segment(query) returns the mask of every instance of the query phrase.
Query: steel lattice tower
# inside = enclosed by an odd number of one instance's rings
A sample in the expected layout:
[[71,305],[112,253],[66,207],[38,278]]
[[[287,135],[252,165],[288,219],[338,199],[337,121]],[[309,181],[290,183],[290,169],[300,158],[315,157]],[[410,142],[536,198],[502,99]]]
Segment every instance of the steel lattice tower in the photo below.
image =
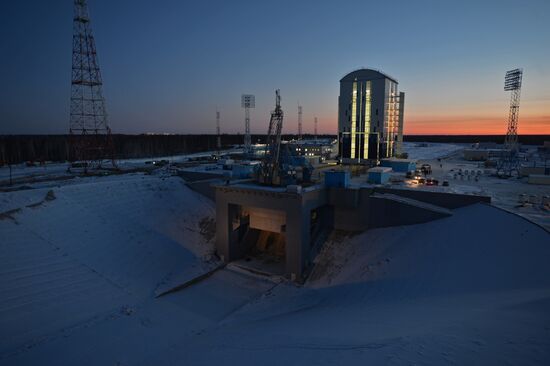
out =
[[87,4],[86,0],[74,0],[73,35],[72,66],[69,133],[70,137],[70,161],[80,161],[85,169],[89,167],[100,167],[103,160],[108,158],[115,167],[111,130],[108,125],[105,101],[102,92],[102,79],[98,61],[94,38],[91,27]]
[[523,72],[522,69],[517,69],[506,72],[505,81],[504,91],[511,91],[510,105],[507,132],[505,140],[505,148],[516,151],[518,147],[518,139],[517,132],[519,113],[520,95],[521,91],[522,77]]
[[511,91],[511,95],[508,122],[507,127],[507,131],[504,143],[505,149],[497,163],[497,173],[511,176],[515,170],[517,173],[519,169],[518,148],[518,137],[517,133],[519,114],[520,97],[521,91],[523,70],[519,68],[506,72],[505,79],[504,91]]

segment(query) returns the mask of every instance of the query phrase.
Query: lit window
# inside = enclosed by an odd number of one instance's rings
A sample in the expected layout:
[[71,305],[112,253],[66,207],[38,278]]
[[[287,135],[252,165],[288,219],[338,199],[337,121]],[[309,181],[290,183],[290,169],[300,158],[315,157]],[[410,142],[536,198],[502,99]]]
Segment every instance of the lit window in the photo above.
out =
[[364,133],[364,137],[363,156],[366,160],[368,157],[368,137],[370,132],[371,112],[371,82],[367,80],[366,91],[366,97],[365,108],[364,115],[365,113]]
[[356,136],[357,108],[357,83],[355,80],[353,84],[352,100],[351,123],[351,158],[355,158],[355,147],[356,149],[355,142]]

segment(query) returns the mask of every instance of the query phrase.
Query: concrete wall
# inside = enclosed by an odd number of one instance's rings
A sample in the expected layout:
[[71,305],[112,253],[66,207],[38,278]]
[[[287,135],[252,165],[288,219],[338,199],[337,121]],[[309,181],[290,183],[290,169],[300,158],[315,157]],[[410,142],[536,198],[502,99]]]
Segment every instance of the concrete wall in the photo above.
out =
[[329,188],[319,187],[304,189],[301,194],[287,192],[271,188],[244,184],[240,185],[215,185],[217,223],[216,228],[216,244],[219,255],[227,262],[241,258],[249,249],[251,240],[245,240],[245,232],[249,232],[246,223],[238,229],[233,224],[234,218],[241,217],[240,210],[244,208],[255,208],[279,211],[286,219],[284,233],[286,241],[285,255],[286,259],[286,272],[293,278],[299,279],[308,267],[318,247],[312,240],[310,230],[312,210],[317,210],[321,215],[322,225],[316,228],[318,234],[323,230],[329,231],[335,229],[358,232],[373,228],[415,224],[431,221],[452,215],[451,209],[481,202],[490,202],[490,197],[475,196],[438,192],[374,187],[350,188]]
[[186,185],[194,191],[214,201],[215,199],[215,192],[214,185],[219,185],[223,184],[223,180],[219,179],[209,179],[207,180],[191,182],[187,182]]
[[[334,228],[339,230],[354,231],[364,231],[372,228],[401,225],[407,225],[425,222],[448,216],[444,209],[453,209],[480,202],[491,203],[490,197],[476,196],[441,192],[421,191],[378,187],[370,188],[329,188],[328,193],[328,202],[334,210]],[[411,200],[410,202],[400,202],[389,198],[375,197],[374,193],[384,193],[406,198]],[[416,204],[412,200],[443,208],[443,210],[438,210],[435,206],[432,210],[428,205]]]
[[186,182],[191,182],[211,179],[216,178],[222,178],[224,177],[222,173],[218,171],[217,173],[211,172],[189,171],[184,171],[182,170],[178,172],[178,175],[183,178]]
[[440,211],[432,210],[428,208],[394,200],[390,198],[380,197],[369,197],[368,205],[369,211],[368,224],[368,228],[377,228],[395,226],[409,225],[423,223],[450,216],[450,213],[446,214]]
[[523,176],[527,177],[532,174],[539,175],[550,175],[550,167],[546,167],[540,166],[536,167],[530,166],[525,166],[520,168],[520,175]]
[[550,185],[550,175],[534,174],[530,174],[528,177],[528,183],[530,184],[549,185]]
[[353,231],[363,231],[369,229],[369,218],[370,214],[369,203],[369,198],[373,191],[372,189],[362,188],[356,188],[345,191],[333,189],[329,189],[330,204],[332,204],[334,212],[334,228],[338,230]]
[[383,197],[374,195],[378,188],[371,189],[367,188],[342,190],[330,188],[329,193],[329,202],[332,206],[334,218],[333,225],[334,229],[356,232],[363,231],[374,228],[414,224],[426,222],[449,216],[451,214],[443,209],[431,208],[427,205],[422,205],[423,201],[419,201],[417,205],[412,199],[408,202],[401,202],[390,197]]
[[376,192],[393,194],[413,199],[449,209],[453,209],[462,207],[481,202],[487,203],[491,203],[491,198],[486,196],[477,196],[442,192],[424,191],[420,190],[402,189],[375,187]]

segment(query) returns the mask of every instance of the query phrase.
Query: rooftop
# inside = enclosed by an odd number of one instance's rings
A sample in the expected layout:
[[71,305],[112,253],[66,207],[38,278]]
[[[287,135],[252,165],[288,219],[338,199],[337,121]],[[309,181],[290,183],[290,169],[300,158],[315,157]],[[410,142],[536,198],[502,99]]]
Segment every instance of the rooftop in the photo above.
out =
[[396,79],[376,69],[363,68],[351,72],[344,76],[339,82],[350,82],[356,80],[366,80],[385,79],[389,79],[396,83],[399,83]]

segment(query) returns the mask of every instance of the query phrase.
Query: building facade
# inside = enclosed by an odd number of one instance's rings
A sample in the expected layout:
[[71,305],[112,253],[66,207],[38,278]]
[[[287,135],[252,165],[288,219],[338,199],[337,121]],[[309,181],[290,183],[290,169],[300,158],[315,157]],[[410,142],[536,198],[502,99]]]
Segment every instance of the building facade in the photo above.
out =
[[288,146],[293,153],[299,156],[312,157],[319,157],[323,160],[334,158],[337,150],[337,140],[329,139],[317,139],[315,140],[297,140],[288,142]]
[[338,123],[339,153],[342,164],[369,164],[380,159],[395,156],[401,153],[403,129],[404,101],[405,97],[404,93],[398,91],[398,81],[376,70],[370,69],[359,69],[348,74],[340,80],[339,111]]

